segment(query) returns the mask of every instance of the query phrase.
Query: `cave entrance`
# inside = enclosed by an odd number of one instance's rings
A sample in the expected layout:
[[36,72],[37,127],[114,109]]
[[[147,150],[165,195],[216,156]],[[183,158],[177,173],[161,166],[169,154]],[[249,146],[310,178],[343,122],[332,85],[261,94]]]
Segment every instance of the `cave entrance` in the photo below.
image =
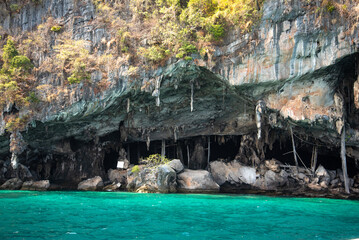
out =
[[117,167],[117,163],[119,155],[118,152],[112,149],[110,150],[109,150],[105,153],[104,162],[104,168],[106,172],[110,169],[116,169]]
[[[209,161],[214,161],[220,159],[227,161],[233,160],[237,154],[240,144],[240,136],[235,135],[231,136],[197,136],[189,138],[175,140],[165,140],[165,156],[169,159],[180,159],[183,164],[188,168],[193,169],[204,169],[207,167],[208,157],[208,147],[210,142],[210,156]],[[129,142],[124,145],[127,152],[127,156],[131,164],[139,164],[141,159],[143,159],[153,154],[161,154],[162,146],[162,140],[150,141],[149,149],[147,147],[147,143],[142,141],[140,142]]]
[[229,161],[234,160],[237,154],[240,147],[240,141],[241,137],[233,135],[234,136],[211,136],[210,139],[211,144],[210,145],[210,161],[214,161],[220,159],[224,159],[222,160]]
[[[185,139],[178,141],[178,145],[177,149],[172,150],[176,153],[177,158],[181,159],[181,160],[186,167],[190,169],[205,169],[208,164],[206,163],[220,159],[225,161],[229,161],[234,160],[238,152],[240,145],[240,136],[235,135],[231,135],[221,136],[214,135],[212,136],[201,136],[193,137]],[[208,158],[209,153],[209,159]]]
[[[267,150],[265,156],[266,154],[266,159],[271,159],[273,158],[278,160],[284,164],[286,164],[294,166],[295,164],[293,153],[292,145],[290,136],[286,135],[281,141],[277,140],[273,145],[272,150]],[[330,149],[323,145],[318,144],[317,151],[318,151],[316,168],[321,165],[328,170],[333,170],[342,169],[342,166],[340,154],[340,148],[336,148]],[[295,137],[296,145],[296,150],[299,156],[298,159],[298,166],[303,167],[311,168],[311,161],[314,143],[310,140],[305,142],[301,139]],[[348,173],[349,177],[352,177],[358,173],[359,169],[356,168],[355,163],[355,159],[347,156],[347,165]]]
[[85,143],[81,141],[76,139],[73,137],[72,136],[69,140],[71,150],[74,152],[75,152],[82,148],[84,144]]
[[[142,141],[138,142],[133,142],[125,144],[125,148],[127,152],[127,157],[129,160],[131,164],[139,164],[141,160],[153,154],[161,154],[162,146],[162,141],[158,140],[154,141],[151,141],[148,149],[147,147],[147,143]],[[169,159],[173,159],[180,158],[177,151],[177,147],[180,143],[179,142],[175,142],[171,140],[166,140],[165,143],[166,150],[165,151],[165,156]]]

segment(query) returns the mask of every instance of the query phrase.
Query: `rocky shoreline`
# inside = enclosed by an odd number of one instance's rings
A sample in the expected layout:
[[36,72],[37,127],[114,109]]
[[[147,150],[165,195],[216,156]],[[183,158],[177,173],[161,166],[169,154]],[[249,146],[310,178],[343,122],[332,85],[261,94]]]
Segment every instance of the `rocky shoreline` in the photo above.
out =
[[[319,1],[265,1],[262,7],[262,18],[251,32],[243,35],[240,26],[228,30],[221,41],[216,41],[190,54],[184,59],[173,56],[158,64],[149,63],[139,64],[144,60],[139,49],[151,50],[158,39],[136,33],[131,51],[123,53],[119,33],[131,34],[123,26],[111,25],[118,19],[133,26],[131,1],[101,1],[107,10],[114,9],[111,21],[105,20],[96,1],[64,1],[45,0],[41,1],[25,1],[17,11],[11,10],[10,1],[0,1],[2,21],[0,25],[0,52],[12,36],[16,48],[21,52],[28,48],[27,55],[34,66],[33,75],[34,89],[28,97],[33,105],[21,107],[15,100],[6,100],[0,110],[0,189],[27,190],[49,190],[118,191],[176,193],[249,193],[288,196],[330,197],[359,199],[359,48],[358,20],[356,12],[338,11],[359,7],[355,2],[347,6],[335,1],[336,10],[331,11]],[[88,52],[81,62],[98,61],[87,65],[86,81],[70,84],[68,79],[73,79],[71,65],[79,62],[70,57],[62,65],[52,61],[58,57],[62,63],[61,50],[65,45],[72,46],[79,58],[80,50]],[[142,158],[161,152],[163,156],[173,159],[170,163],[149,166],[140,162]],[[117,162],[127,159],[127,164],[117,169]],[[86,42],[86,49],[77,48],[82,41]]]
[[256,167],[248,166],[236,160],[226,162],[218,160],[210,162],[209,166],[207,170],[202,169],[198,170],[186,169],[179,159],[175,159],[167,163],[155,166],[144,165],[131,165],[124,169],[110,169],[106,177],[96,176],[80,182],[70,184],[52,183],[48,180],[42,180],[36,181],[28,179],[26,166],[20,166],[17,173],[21,178],[16,177],[8,180],[0,186],[0,190],[21,190],[44,191],[74,190],[85,191],[124,191],[142,193],[208,193],[215,194],[219,193],[236,194],[255,194],[273,196],[304,197],[317,197],[359,200],[359,174],[350,179],[350,194],[345,194],[343,174],[340,169],[336,170],[328,170],[320,165],[314,172],[303,167],[297,167],[283,164],[275,159],[268,160]]

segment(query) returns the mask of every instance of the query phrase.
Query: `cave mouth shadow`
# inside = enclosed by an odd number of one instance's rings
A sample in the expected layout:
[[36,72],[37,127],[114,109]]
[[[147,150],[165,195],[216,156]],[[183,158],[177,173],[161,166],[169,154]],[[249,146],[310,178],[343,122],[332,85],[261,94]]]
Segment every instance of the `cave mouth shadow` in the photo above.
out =
[[109,169],[116,169],[117,167],[117,162],[119,157],[119,153],[116,151],[111,149],[105,153],[103,164],[104,164],[104,169],[106,173]]

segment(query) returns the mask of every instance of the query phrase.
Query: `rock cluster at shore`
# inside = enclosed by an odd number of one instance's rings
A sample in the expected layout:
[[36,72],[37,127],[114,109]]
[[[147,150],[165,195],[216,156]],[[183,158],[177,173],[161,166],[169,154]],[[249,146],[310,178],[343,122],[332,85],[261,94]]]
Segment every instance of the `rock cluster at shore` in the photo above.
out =
[[[197,170],[185,169],[181,161],[176,159],[166,164],[151,167],[144,165],[135,166],[131,165],[129,169],[110,169],[105,179],[99,176],[87,179],[78,183],[77,189],[83,191],[129,191],[143,193],[205,193],[228,192],[239,193],[249,191],[265,191],[269,192],[284,191],[297,195],[306,195],[307,192],[317,192],[321,197],[320,193],[327,193],[341,196],[344,192],[344,184],[343,174],[341,170],[327,170],[323,166],[319,165],[315,172],[305,168],[285,165],[274,159],[268,160],[256,167],[246,165],[236,160],[227,162],[218,160],[210,162],[208,170]],[[13,190],[57,190],[56,185],[50,185],[49,180],[32,181],[34,180],[24,181],[16,177],[8,180],[0,186],[0,189]],[[350,178],[350,186],[351,192],[355,195],[359,193],[359,176],[355,176],[354,178]]]
[[[243,189],[256,189],[269,191],[286,190],[296,192],[304,192],[308,190],[321,191],[327,191],[335,193],[344,192],[344,182],[342,170],[327,170],[322,166],[320,165],[315,172],[303,167],[299,167],[284,165],[280,162],[274,159],[270,160],[267,160],[256,168],[243,165],[237,161],[232,161],[227,163],[219,161],[210,162],[210,170],[215,180],[220,186],[237,191]],[[359,185],[358,176],[353,179],[350,179],[351,192],[359,193]]]

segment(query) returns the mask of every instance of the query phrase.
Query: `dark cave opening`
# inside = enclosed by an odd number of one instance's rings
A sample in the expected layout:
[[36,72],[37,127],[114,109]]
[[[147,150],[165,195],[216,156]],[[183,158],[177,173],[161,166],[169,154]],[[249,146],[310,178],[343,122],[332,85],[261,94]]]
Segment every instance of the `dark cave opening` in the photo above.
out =
[[[208,141],[210,141],[210,156],[209,161],[223,160],[224,161],[231,161],[235,159],[239,151],[242,136],[238,135],[218,136],[199,136],[176,140],[166,140],[166,157],[170,159],[180,159],[186,168],[193,169],[206,169],[208,158]],[[141,160],[153,154],[161,154],[162,140],[150,141],[149,149],[144,141],[138,142],[124,143],[124,147],[127,152],[127,157],[132,165],[140,164]],[[284,164],[295,166],[291,139],[288,135],[281,137],[281,141],[276,140],[271,151],[267,146],[265,154],[265,159],[270,159],[274,158],[280,161]],[[329,149],[324,146],[319,145],[318,150],[317,163],[316,167],[321,165],[328,170],[334,170],[341,169],[340,149]],[[313,147],[314,144],[310,144],[310,141],[304,142],[296,138],[296,150],[299,156],[298,161],[300,167],[304,167],[311,168],[311,162]],[[106,171],[110,168],[116,167],[118,153],[112,151],[105,154],[105,159],[104,163]],[[347,156],[348,175],[352,177],[357,174],[358,170],[355,166],[355,160]],[[201,156],[200,163],[195,162],[199,160],[193,156],[199,148],[196,148],[196,144],[200,144]],[[190,158],[187,157],[189,152]]]
[[116,169],[117,167],[117,163],[119,155],[118,152],[112,149],[110,150],[109,150],[105,153],[104,160],[103,165],[104,163],[104,168],[106,172],[110,169]]
[[83,142],[80,141],[75,139],[74,137],[71,137],[69,141],[70,143],[70,147],[73,152],[75,152],[81,148],[83,146]]
[[[342,165],[340,155],[340,148],[329,149],[325,146],[319,145],[318,149],[317,162],[316,168],[321,165],[328,170],[333,170],[342,169]],[[278,160],[284,164],[292,165],[294,166],[295,164],[292,145],[289,136],[284,143],[277,141],[273,144],[273,149],[266,152],[266,159],[270,159],[274,158]],[[303,167],[311,168],[311,161],[313,149],[314,144],[305,143],[296,143],[296,149],[298,156],[298,166]],[[355,159],[347,156],[347,164],[348,174],[350,178],[357,174],[359,170],[355,167]]]
[[[149,148],[147,148],[147,143],[142,141],[140,142],[134,142],[125,144],[124,146],[127,152],[127,158],[129,158],[130,163],[133,164],[139,164],[141,159],[143,159],[153,154],[161,154],[162,142],[157,140],[155,141],[151,141],[149,145]],[[175,143],[171,140],[167,140],[165,143],[166,147],[165,154],[167,158],[172,159],[180,158],[177,151],[177,146],[181,144],[180,142]]]
[[[207,167],[208,155],[208,144],[210,141],[210,162],[219,159],[228,160],[233,160],[238,152],[240,141],[240,136],[198,136],[190,138],[182,139],[176,141],[172,140],[165,140],[165,156],[169,159],[180,159],[185,166],[191,169],[204,169]],[[147,143],[142,141],[140,142],[134,142],[125,144],[124,146],[127,152],[127,156],[129,159],[131,164],[139,164],[141,159],[143,159],[153,154],[161,154],[162,148],[162,140],[150,141],[149,149],[147,147]],[[198,156],[202,156],[200,160]],[[196,162],[201,160],[201,163]],[[188,158],[188,152],[190,157]],[[194,158],[193,155],[197,155]],[[195,167],[194,165],[199,165]]]
[[113,142],[120,142],[120,131],[113,131],[115,132],[111,132],[111,133],[104,136],[100,137],[99,141],[102,142],[110,141]]
[[210,161],[214,161],[219,159],[223,159],[227,161],[230,161],[234,159],[238,153],[238,152],[240,145],[240,140],[241,136],[237,136],[233,135],[234,136],[211,136],[210,139],[211,143],[210,146]]

